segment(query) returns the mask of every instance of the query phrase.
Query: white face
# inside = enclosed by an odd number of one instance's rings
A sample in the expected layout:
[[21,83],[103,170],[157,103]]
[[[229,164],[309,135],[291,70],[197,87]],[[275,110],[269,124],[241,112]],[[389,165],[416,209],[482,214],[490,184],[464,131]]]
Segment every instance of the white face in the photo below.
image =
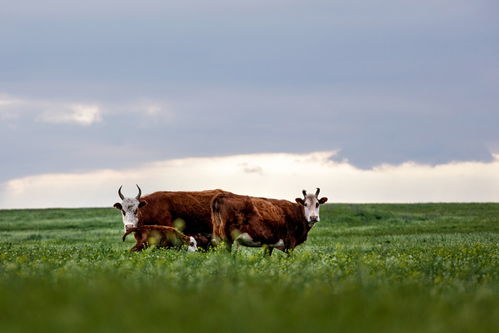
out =
[[318,187],[315,194],[307,194],[305,190],[302,191],[304,197],[303,199],[299,198],[295,199],[297,203],[303,206],[303,211],[306,220],[311,228],[315,223],[320,221],[319,212],[320,205],[325,203],[328,199],[325,197],[320,198],[318,197],[320,189]]
[[138,190],[138,195],[134,198],[126,198],[121,192],[122,187],[121,185],[118,191],[118,194],[122,201],[121,203],[115,203],[114,207],[120,210],[122,214],[123,223],[125,232],[129,229],[138,226],[139,219],[138,217],[139,209],[147,204],[145,200],[140,200],[142,191],[138,185],[136,185]]
[[318,198],[313,194],[307,194],[307,195],[304,200],[304,211],[305,217],[307,222],[311,223],[315,223],[320,221],[319,213],[319,209],[320,205]]
[[190,235],[189,245],[187,251],[192,252],[196,252],[197,250],[197,243],[195,239],[191,236]]
[[137,227],[138,223],[138,217],[139,201],[135,198],[124,198],[121,204],[118,203],[114,206],[121,211],[122,215],[123,222],[125,233],[129,228]]

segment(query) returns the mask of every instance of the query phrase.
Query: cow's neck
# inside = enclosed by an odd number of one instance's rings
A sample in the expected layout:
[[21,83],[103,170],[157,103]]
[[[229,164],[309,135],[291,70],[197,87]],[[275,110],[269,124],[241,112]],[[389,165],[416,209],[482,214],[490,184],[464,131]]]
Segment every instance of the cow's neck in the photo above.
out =
[[304,227],[307,232],[311,229],[308,222],[307,222],[303,206],[299,204],[297,204],[299,213],[298,216],[299,216],[298,221],[299,224],[303,224]]
[[137,217],[138,221],[137,225],[138,227],[142,227],[144,224],[145,226],[144,215],[142,211],[143,208],[139,208],[137,212]]
[[303,206],[299,204],[297,204],[296,203],[298,212],[296,216],[297,216],[297,218],[295,222],[294,232],[294,236],[296,240],[296,245],[298,245],[304,242],[307,238],[308,232],[309,232],[311,228],[306,220],[306,219]]

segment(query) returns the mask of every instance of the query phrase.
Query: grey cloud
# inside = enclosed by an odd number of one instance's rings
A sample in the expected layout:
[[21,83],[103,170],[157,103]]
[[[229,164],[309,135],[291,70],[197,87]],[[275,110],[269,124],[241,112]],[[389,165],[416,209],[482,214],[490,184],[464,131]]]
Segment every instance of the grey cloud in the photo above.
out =
[[[305,152],[321,150],[340,150],[339,157],[365,169],[383,163],[400,163],[410,160],[432,164],[458,160],[489,161],[499,145],[499,136],[495,127],[499,120],[497,92],[499,47],[496,42],[499,24],[495,17],[497,3],[493,1],[387,1],[372,3],[361,1],[279,1],[217,2],[173,1],[121,2],[119,7],[112,3],[91,0],[77,5],[58,0],[26,7],[20,2],[7,2],[0,15],[0,132],[2,161],[0,180],[36,173],[131,167],[139,163],[178,157],[222,155],[265,152]],[[73,122],[36,122],[45,112],[60,113],[64,105],[98,105],[100,112],[99,121],[89,121],[90,126],[79,126]],[[3,104],[6,99],[29,102]]]
[[33,173],[44,171],[85,170],[96,168],[123,168],[144,162],[176,157],[207,156],[265,152],[305,152],[323,150],[340,150],[339,159],[345,158],[354,164],[365,168],[384,163],[402,163],[409,160],[433,164],[457,160],[491,160],[490,143],[499,142],[494,124],[499,121],[499,114],[487,110],[471,112],[467,105],[445,104],[402,99],[386,96],[333,94],[333,92],[305,95],[262,92],[240,93],[228,91],[216,93],[172,97],[163,103],[176,112],[174,117],[163,122],[145,112],[120,111],[119,105],[105,107],[102,122],[89,127],[43,124],[29,119],[36,115],[32,113],[11,121],[17,125],[15,129],[4,127],[0,135],[7,142],[15,137],[14,145],[3,146],[3,153],[13,164],[4,167],[3,177],[12,177],[16,172]]

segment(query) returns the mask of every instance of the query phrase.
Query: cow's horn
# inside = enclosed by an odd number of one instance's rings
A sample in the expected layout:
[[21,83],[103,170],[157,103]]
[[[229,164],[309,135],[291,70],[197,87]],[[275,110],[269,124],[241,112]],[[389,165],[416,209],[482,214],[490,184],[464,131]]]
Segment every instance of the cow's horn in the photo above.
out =
[[320,188],[317,188],[315,195],[317,197],[318,197],[320,190]]
[[137,196],[136,197],[137,200],[139,200],[141,196],[141,191],[140,187],[136,184],[137,187],[139,192]]
[[121,187],[120,185],[120,189],[119,187],[118,193],[121,199],[124,200],[125,198],[121,192],[122,185]]
[[302,192],[304,196],[305,198],[307,194],[306,191],[307,190],[302,190]]

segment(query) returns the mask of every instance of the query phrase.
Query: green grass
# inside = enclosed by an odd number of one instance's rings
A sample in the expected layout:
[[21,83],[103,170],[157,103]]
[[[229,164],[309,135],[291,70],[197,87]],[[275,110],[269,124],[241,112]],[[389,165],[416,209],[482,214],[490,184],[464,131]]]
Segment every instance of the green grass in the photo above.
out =
[[270,258],[263,256],[261,249],[242,249],[230,256],[221,249],[202,254],[159,250],[130,253],[126,250],[134,244],[132,238],[122,243],[121,215],[114,209],[65,209],[0,211],[0,332],[50,332],[171,331],[219,332],[300,332],[304,331],[343,332],[498,332],[499,326],[499,204],[456,204],[366,205],[336,204],[321,208],[321,222],[310,232],[308,241],[289,256],[277,251]]

